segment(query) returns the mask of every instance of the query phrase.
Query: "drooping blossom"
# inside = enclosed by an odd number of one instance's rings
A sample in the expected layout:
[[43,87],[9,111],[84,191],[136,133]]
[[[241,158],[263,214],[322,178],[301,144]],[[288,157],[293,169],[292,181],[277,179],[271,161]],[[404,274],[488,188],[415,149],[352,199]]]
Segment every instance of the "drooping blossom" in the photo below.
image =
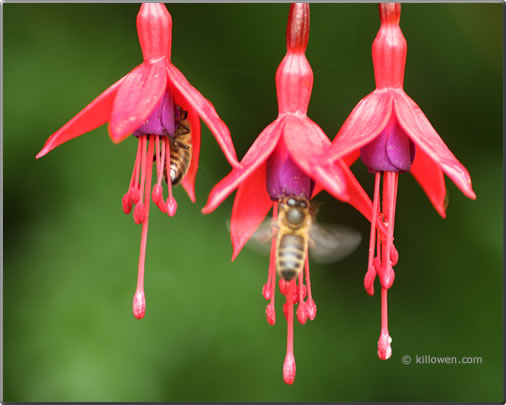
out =
[[[265,128],[243,158],[240,167],[235,168],[212,189],[203,212],[210,213],[231,193],[237,188],[231,218],[231,237],[233,248],[233,261],[273,207],[273,218],[277,219],[279,199],[290,196],[300,196],[308,200],[324,188],[338,199],[350,203],[369,219],[372,211],[372,202],[355,178],[344,161],[339,160],[337,164],[322,169],[312,164],[313,156],[319,156],[330,147],[330,141],[317,124],[306,116],[313,83],[313,73],[305,55],[309,34],[309,5],[304,2],[290,5],[287,30],[287,52],[276,73],[276,86],[279,112],[277,119]],[[316,317],[316,306],[311,293],[308,262],[306,255],[305,269],[298,277],[288,282],[282,278],[279,283],[280,291],[287,298],[283,307],[288,326],[287,349],[283,370],[284,381],[289,385],[295,380],[295,363],[293,343],[294,304],[298,303],[297,318],[301,324]],[[274,305],[276,278],[276,238],[272,237],[268,281],[263,287],[263,297],[270,301],[266,310],[267,322],[272,325],[276,322]]]
[[[137,138],[138,145],[134,167],[128,190],[122,201],[124,213],[129,214],[134,204],[133,219],[138,224],[142,224],[142,228],[137,287],[133,302],[133,313],[136,318],[141,319],[145,313],[144,272],[152,178],[152,167],[155,159],[157,180],[152,192],[152,199],[162,212],[174,216],[177,206],[176,201],[172,194],[172,183],[176,184],[174,177],[174,152],[176,148],[191,149],[191,158],[188,169],[181,183],[191,200],[195,201],[194,185],[198,166],[200,146],[200,117],[204,120],[215,137],[232,167],[239,165],[228,128],[217,114],[212,104],[197,91],[171,62],[172,18],[163,3],[146,3],[141,5],[137,18],[137,28],[144,61],[138,66],[107,89],[48,139],[36,158],[42,157],[57,146],[109,122],[109,133],[113,142],[119,143],[131,135]],[[164,200],[162,186],[165,171],[168,188],[168,197]],[[181,144],[180,136],[191,134],[190,144]]]
[[[375,173],[375,182],[368,263],[368,268],[364,281],[365,289],[370,295],[374,294],[374,280],[378,274],[382,291],[381,330],[378,346],[379,359],[388,359],[391,355],[391,338],[388,331],[387,306],[387,291],[392,285],[395,275],[393,269],[398,260],[398,255],[393,246],[394,223],[398,178],[398,173],[410,171],[421,186],[440,215],[445,218],[445,201],[446,191],[443,172],[449,176],[466,196],[472,199],[476,198],[468,171],[455,157],[439,136],[419,107],[403,90],[403,85],[407,46],[406,41],[399,26],[401,7],[399,3],[381,3],[379,7],[381,26],[372,46],[372,52],[376,89],[361,100],[351,113],[336,136],[328,153],[315,162],[315,164],[337,161],[344,158],[351,164],[359,155],[369,171]],[[377,217],[382,220],[387,231],[386,237],[377,234]],[[380,183],[383,174],[383,200],[380,205]]]

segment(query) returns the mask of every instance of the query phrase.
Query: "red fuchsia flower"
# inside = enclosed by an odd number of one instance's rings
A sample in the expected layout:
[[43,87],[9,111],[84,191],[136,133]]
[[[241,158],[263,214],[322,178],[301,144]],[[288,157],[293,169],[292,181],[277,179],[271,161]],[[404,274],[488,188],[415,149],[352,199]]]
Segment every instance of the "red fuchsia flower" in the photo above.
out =
[[[287,29],[287,52],[276,73],[276,83],[279,112],[277,119],[264,129],[242,160],[240,167],[235,168],[213,188],[203,212],[210,213],[231,193],[237,188],[231,219],[231,237],[233,248],[233,260],[264,219],[272,207],[274,220],[278,215],[278,208],[284,203],[290,204],[289,198],[307,200],[324,188],[337,198],[350,203],[369,219],[372,209],[372,203],[345,163],[341,160],[335,165],[329,165],[324,170],[312,164],[313,156],[320,155],[330,147],[330,141],[317,124],[306,116],[313,83],[313,73],[305,55],[309,32],[309,5],[305,3],[291,4]],[[279,283],[280,291],[287,298],[283,308],[288,325],[287,351],[283,369],[284,382],[291,385],[295,378],[295,362],[293,348],[293,334],[294,304],[298,303],[297,318],[301,324],[316,317],[316,306],[311,293],[308,262],[306,254],[305,269],[289,281],[282,277]],[[272,326],[275,322],[274,302],[276,279],[276,236],[272,240],[268,280],[263,287],[263,297],[270,301],[266,310],[267,320]]]
[[[59,145],[109,122],[109,134],[114,143],[119,143],[132,134],[138,141],[136,159],[128,191],[122,199],[124,213],[129,214],[134,203],[133,219],[138,224],[142,224],[142,230],[137,287],[133,302],[133,313],[136,318],[141,319],[145,313],[144,270],[151,191],[153,161],[156,161],[157,180],[152,193],[152,199],[162,212],[174,216],[177,206],[176,201],[172,194],[172,186],[180,181],[191,200],[195,201],[194,187],[198,164],[200,145],[200,117],[204,120],[215,137],[231,166],[239,166],[228,128],[217,114],[212,104],[197,91],[171,62],[172,19],[165,6],[159,2],[142,4],[137,17],[137,28],[144,61],[138,66],[107,89],[60,129],[50,136],[37,158],[42,157]],[[162,180],[165,171],[168,188],[168,198],[164,200],[162,189]]]
[[[468,198],[475,199],[468,171],[455,157],[439,136],[418,106],[403,90],[403,84],[407,47],[406,41],[399,26],[401,7],[399,3],[381,3],[379,7],[381,25],[372,47],[376,89],[360,101],[351,113],[335,138],[329,151],[319,162],[337,161],[344,158],[351,164],[359,155],[371,172],[375,173],[375,182],[368,265],[368,270],[364,280],[365,289],[371,295],[375,294],[373,284],[378,273],[382,290],[382,324],[378,347],[379,359],[388,359],[391,355],[391,338],[388,331],[387,312],[387,290],[392,286],[395,275],[393,269],[398,260],[398,255],[393,245],[394,221],[398,179],[399,172],[410,171],[422,187],[440,215],[445,218],[445,201],[446,191],[443,172],[447,174]],[[386,237],[377,235],[376,218],[381,218],[387,230]],[[380,178],[383,173],[383,201],[380,209]]]

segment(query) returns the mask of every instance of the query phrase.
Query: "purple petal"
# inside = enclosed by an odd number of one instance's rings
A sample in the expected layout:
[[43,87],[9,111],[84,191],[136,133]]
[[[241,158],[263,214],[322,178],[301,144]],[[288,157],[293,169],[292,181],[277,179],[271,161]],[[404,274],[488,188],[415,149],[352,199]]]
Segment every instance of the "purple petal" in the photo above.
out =
[[162,98],[148,118],[134,133],[135,136],[144,135],[170,135],[174,134],[176,129],[175,114],[175,105],[173,96],[169,89],[163,94]]
[[272,200],[276,201],[283,196],[293,195],[294,196],[303,196],[309,200],[311,196],[314,186],[314,181],[301,170],[294,162],[290,156],[283,140],[281,140],[267,162],[266,183],[268,192]]
[[394,117],[387,125],[380,135],[368,144],[360,149],[360,155],[362,160],[371,172],[384,171],[400,172],[409,170],[414,159],[415,149],[415,145],[408,137]]

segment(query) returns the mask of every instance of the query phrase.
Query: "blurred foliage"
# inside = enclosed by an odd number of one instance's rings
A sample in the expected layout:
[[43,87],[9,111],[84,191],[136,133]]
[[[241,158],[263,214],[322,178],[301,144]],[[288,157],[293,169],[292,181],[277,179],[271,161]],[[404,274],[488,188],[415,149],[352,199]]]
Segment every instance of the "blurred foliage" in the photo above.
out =
[[[4,401],[21,401],[503,401],[503,258],[502,100],[503,21],[502,4],[403,4],[401,26],[408,42],[405,90],[416,100],[450,148],[471,173],[478,200],[470,201],[447,179],[450,201],[447,220],[440,219],[411,175],[401,175],[395,231],[400,258],[389,302],[393,355],[389,361],[378,361],[376,350],[380,319],[380,296],[368,297],[362,285],[367,259],[367,242],[343,262],[323,266],[312,263],[312,282],[319,313],[315,321],[295,326],[296,383],[286,387],[281,376],[286,330],[278,291],[278,322],[273,328],[266,323],[261,288],[267,277],[268,259],[245,249],[234,263],[230,262],[231,246],[225,225],[232,208],[232,196],[210,216],[199,214],[213,185],[231,170],[207,127],[203,126],[200,170],[197,179],[197,204],[191,204],[181,188],[177,190],[178,214],[171,219],[152,208],[146,266],[147,315],[139,322],[130,313],[137,272],[140,230],[121,210],[121,199],[128,185],[137,145],[131,139],[114,146],[104,126],[62,146],[37,162],[34,158],[46,139],[99,93],[142,61],[134,22],[139,4],[4,4],[3,146],[4,150]],[[274,73],[284,54],[288,4],[168,4],[173,20],[173,61],[193,85],[209,98],[230,128],[239,157],[243,156],[259,132],[277,116]],[[307,55],[316,75],[309,114],[332,139],[355,104],[375,87],[370,48],[380,22],[375,4],[311,4],[311,37]],[[366,241],[369,230],[367,221],[349,207],[323,194],[320,221],[348,224],[360,230]],[[402,365],[402,355],[482,356],[483,365]],[[359,162],[352,169],[370,193],[372,178]]]

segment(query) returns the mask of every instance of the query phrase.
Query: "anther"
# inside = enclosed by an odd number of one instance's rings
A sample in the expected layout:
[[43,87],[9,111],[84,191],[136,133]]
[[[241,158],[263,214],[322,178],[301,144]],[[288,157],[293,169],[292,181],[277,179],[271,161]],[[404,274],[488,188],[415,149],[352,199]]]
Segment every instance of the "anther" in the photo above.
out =
[[267,305],[266,310],[266,315],[267,321],[270,325],[274,325],[276,320],[276,316],[275,311],[274,304],[275,303],[271,302]]
[[155,186],[153,188],[152,195],[152,199],[154,203],[158,205],[159,202],[162,196],[162,188],[160,184],[155,184]]
[[122,201],[123,210],[125,214],[129,214],[131,212],[132,206],[132,201],[129,192],[128,192],[123,196]]
[[270,281],[263,285],[262,292],[263,297],[267,300],[269,300],[271,299],[272,287]]
[[130,197],[133,203],[136,204],[138,203],[140,198],[140,194],[138,188],[134,187],[132,187],[129,191]]
[[308,316],[310,320],[314,320],[316,316],[317,311],[317,307],[314,301],[311,297],[309,297],[306,303],[307,310]]
[[297,318],[300,324],[304,325],[306,323],[308,316],[307,306],[305,302],[304,301],[300,301],[298,305],[297,312]]
[[288,291],[288,286],[289,282],[282,278],[280,278],[279,283],[279,288],[282,295],[286,295]]
[[163,213],[167,213],[167,206],[162,197],[158,202],[157,205],[161,212]]
[[167,212],[170,217],[172,217],[175,215],[177,208],[177,203],[176,199],[172,196],[170,196],[167,200],[166,206],[167,208]]
[[144,204],[141,202],[140,202],[135,206],[133,215],[134,221],[136,224],[140,224],[144,222],[145,216],[145,211]]

